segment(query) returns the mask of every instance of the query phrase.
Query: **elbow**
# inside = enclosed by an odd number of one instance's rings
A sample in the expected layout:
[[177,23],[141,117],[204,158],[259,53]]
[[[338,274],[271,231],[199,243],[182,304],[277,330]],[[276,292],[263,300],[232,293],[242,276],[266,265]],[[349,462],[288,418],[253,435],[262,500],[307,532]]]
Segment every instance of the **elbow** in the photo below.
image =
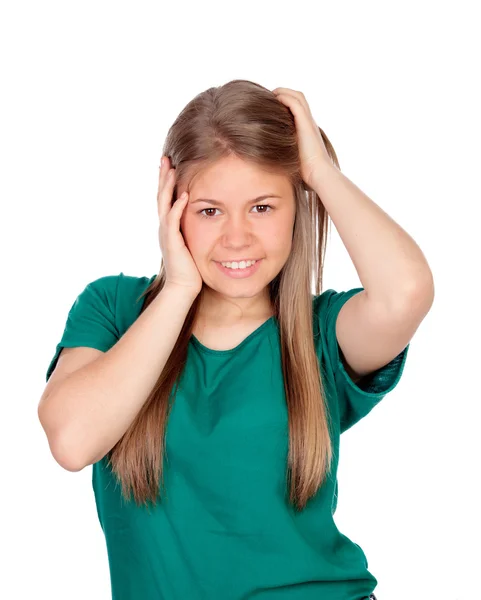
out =
[[434,281],[431,273],[418,283],[413,285],[409,299],[410,310],[417,309],[424,316],[429,312],[433,304],[435,295]]
[[58,438],[49,442],[52,455],[58,464],[64,469],[70,472],[79,472],[87,465],[82,461],[73,453],[69,447],[68,440],[66,440],[60,436]]
[[70,472],[77,472],[82,470],[87,465],[77,457],[74,452],[72,452],[69,436],[53,430],[39,410],[37,415],[46,435],[50,450],[51,453],[56,462],[64,469]]
[[420,277],[416,280],[414,280],[407,285],[403,293],[398,293],[393,304],[392,313],[400,315],[412,314],[419,314],[423,319],[427,314],[433,305],[435,293],[434,283],[431,272],[423,278]]

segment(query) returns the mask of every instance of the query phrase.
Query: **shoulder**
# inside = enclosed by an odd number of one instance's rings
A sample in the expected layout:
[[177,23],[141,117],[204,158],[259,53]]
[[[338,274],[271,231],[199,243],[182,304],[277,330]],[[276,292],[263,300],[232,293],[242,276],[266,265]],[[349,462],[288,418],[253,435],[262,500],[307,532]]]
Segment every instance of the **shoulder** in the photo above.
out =
[[132,308],[137,305],[141,295],[154,279],[156,275],[150,277],[129,275],[121,272],[117,275],[106,275],[91,281],[87,284],[76,300],[75,305],[80,305],[88,303],[92,305],[102,304],[109,308],[114,314],[119,310]]
[[139,276],[129,275],[122,272],[117,276],[118,280],[118,286],[117,293],[119,302],[131,304],[132,302],[136,304],[139,297],[150,285],[158,274],[149,277],[145,276]]
[[119,329],[121,333],[125,332],[138,317],[144,302],[145,297],[144,293],[158,275],[156,274],[150,277],[129,275],[121,272],[118,277],[118,287],[116,299],[116,311]]
[[364,290],[364,287],[358,287],[343,291],[337,291],[331,288],[324,291],[319,295],[313,295],[313,315],[326,323],[332,319],[335,320],[340,310],[346,301],[356,294]]
[[86,284],[76,298],[71,308],[70,312],[79,310],[85,307],[92,306],[94,307],[103,305],[113,310],[115,306],[117,292],[119,279],[119,275],[106,275],[91,281]]
[[119,281],[120,275],[106,275],[91,281],[85,286],[91,290],[104,290],[108,292],[116,291]]
[[360,379],[354,372],[347,363],[338,344],[336,326],[337,319],[343,305],[352,297],[363,290],[365,288],[359,287],[350,289],[346,291],[337,291],[331,288],[324,291],[319,295],[313,295],[313,320],[315,325],[314,330],[316,334],[320,334],[323,345],[325,360],[329,361],[332,371],[336,371],[341,363],[346,371],[355,383]]

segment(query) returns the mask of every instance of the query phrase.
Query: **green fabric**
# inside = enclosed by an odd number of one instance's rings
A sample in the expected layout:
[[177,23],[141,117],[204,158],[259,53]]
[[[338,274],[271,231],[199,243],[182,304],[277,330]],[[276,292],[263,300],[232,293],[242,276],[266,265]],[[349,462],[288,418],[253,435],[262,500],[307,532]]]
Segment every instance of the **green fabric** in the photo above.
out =
[[[272,316],[233,350],[212,351],[191,336],[185,372],[167,424],[165,474],[166,498],[151,510],[123,501],[119,485],[104,458],[92,466],[92,482],[100,523],[106,538],[113,600],[279,600],[360,600],[369,596],[377,585],[362,548],[339,531],[333,518],[337,503],[337,475],[340,435],[369,413],[400,381],[409,345],[392,362],[355,385],[343,369],[335,332],[336,316],[346,300],[364,288],[356,288],[342,293],[330,289],[313,298],[313,333],[331,411],[334,459],[331,475],[301,513],[289,506],[286,473],[288,442],[288,424],[281,368],[278,321]],[[154,278],[128,276],[122,273],[94,280],[80,293],[69,311],[65,329],[47,371],[48,381],[62,347],[87,346],[106,351],[123,335],[139,315],[142,302],[136,300]]]

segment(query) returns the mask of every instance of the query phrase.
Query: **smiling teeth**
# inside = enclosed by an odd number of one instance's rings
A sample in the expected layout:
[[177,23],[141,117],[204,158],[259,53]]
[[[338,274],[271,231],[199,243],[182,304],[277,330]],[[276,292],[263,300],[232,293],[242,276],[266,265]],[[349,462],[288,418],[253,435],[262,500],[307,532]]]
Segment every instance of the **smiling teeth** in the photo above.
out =
[[254,265],[256,261],[252,261],[242,261],[239,263],[235,262],[229,263],[231,262],[221,262],[221,264],[225,267],[235,269],[243,269],[248,267]]

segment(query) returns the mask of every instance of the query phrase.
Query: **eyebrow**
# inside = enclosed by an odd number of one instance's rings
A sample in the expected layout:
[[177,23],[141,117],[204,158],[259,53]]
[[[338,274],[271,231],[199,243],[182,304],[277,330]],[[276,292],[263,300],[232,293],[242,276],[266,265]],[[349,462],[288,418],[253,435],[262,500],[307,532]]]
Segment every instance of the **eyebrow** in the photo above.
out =
[[[253,199],[246,202],[246,204],[249,204],[261,201],[270,198],[281,198],[282,196],[276,194],[270,193],[272,194],[265,194]],[[206,202],[212,204],[216,206],[223,206],[223,203],[217,200],[209,199],[198,198],[189,204],[194,204],[200,202]]]

